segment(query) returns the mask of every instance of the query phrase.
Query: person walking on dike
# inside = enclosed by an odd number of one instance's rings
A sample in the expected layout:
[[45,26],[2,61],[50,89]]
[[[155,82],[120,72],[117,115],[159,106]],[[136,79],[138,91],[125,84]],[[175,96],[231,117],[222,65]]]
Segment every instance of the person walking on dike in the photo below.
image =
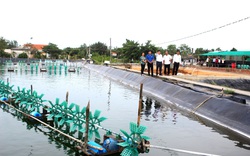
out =
[[156,73],[157,77],[159,72],[159,75],[162,75],[162,64],[163,58],[160,50],[158,50],[156,54]]
[[140,58],[141,68],[141,75],[145,73],[144,72],[146,60],[144,52],[143,52]]
[[173,67],[172,75],[177,75],[179,66],[180,62],[181,64],[181,59],[180,50],[177,50],[177,52],[173,57],[173,64],[174,62]]
[[[164,73],[165,75],[169,75],[170,73],[170,64],[172,60],[172,56],[168,54],[168,51],[166,51],[164,56],[163,57],[164,69]],[[168,73],[166,73],[166,69],[168,69]]]
[[154,57],[151,51],[150,50],[146,56],[146,58],[148,69],[148,74],[150,77],[150,72],[151,70],[151,75],[153,78],[153,67]]

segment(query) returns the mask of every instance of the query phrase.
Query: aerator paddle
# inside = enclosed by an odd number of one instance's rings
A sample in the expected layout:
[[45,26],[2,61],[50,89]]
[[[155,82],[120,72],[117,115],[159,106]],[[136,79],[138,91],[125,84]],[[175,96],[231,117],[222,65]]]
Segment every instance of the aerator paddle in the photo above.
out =
[[[40,107],[44,106],[43,105],[42,103],[46,101],[47,100],[43,100],[42,98],[44,95],[45,94],[38,95],[36,91],[33,91],[32,94],[29,90],[28,93],[28,94],[27,98],[28,96],[28,101],[23,101],[27,103],[27,107],[28,107],[30,111],[32,111],[37,110],[35,111],[40,112]],[[21,101],[20,105],[22,103]]]
[[[68,106],[68,103],[65,101],[61,103],[60,103],[58,97],[54,105],[51,101],[47,101],[49,102],[51,106],[48,110],[50,112],[50,116],[49,114],[48,119],[52,119],[53,117],[59,121],[59,125],[61,126],[65,123],[71,124],[70,125],[70,132],[76,131],[77,127],[79,131],[83,133],[85,132],[85,128],[83,126],[84,123],[86,123],[86,107],[82,107],[84,108],[80,109],[79,105],[72,103]],[[90,111],[89,118],[89,133],[88,137],[90,140],[93,136],[93,134],[94,134],[96,138],[100,139],[100,135],[98,131],[99,127],[101,123],[102,122],[108,118],[104,117],[100,117],[101,111],[97,110],[94,112],[94,116]]]
[[64,101],[59,105],[58,110],[59,108],[59,112],[56,116],[55,114],[55,118],[59,119],[60,121],[59,120],[59,125],[62,126],[66,121],[70,119],[69,117],[70,116],[68,115],[73,113],[73,110],[72,110],[76,104],[72,103],[68,106],[68,103],[65,101]]
[[[28,101],[28,96],[29,92],[25,90],[27,89],[25,88],[24,88],[21,90],[18,86],[18,90],[15,94],[14,92],[13,98],[15,99],[15,103],[16,103],[20,102],[20,107],[21,106],[25,104],[27,104],[23,102],[24,101]],[[22,104],[21,105],[22,102],[24,103]]]
[[4,97],[8,97],[12,94],[14,85],[10,86],[9,82],[8,84],[7,82],[6,85],[4,81],[0,81],[0,95]]
[[66,101],[64,101],[61,103],[59,103],[59,98],[57,98],[55,104],[53,104],[50,100],[49,102],[51,106],[48,110],[50,112],[50,116],[49,114],[48,119],[52,119],[53,117],[57,119],[59,121],[59,125],[62,126],[68,119],[69,121],[69,114],[73,114],[73,110],[72,110],[76,104],[72,103],[71,103],[69,107],[68,104]]
[[48,110],[50,114],[47,118],[49,119],[53,119],[53,117],[60,113],[59,109],[58,108],[60,107],[59,98],[56,98],[55,103],[54,105],[51,101],[48,101],[51,106],[46,110]]
[[143,140],[149,140],[150,138],[146,136],[142,136],[142,134],[146,131],[146,127],[144,126],[137,126],[137,124],[132,122],[130,124],[130,132],[131,130],[130,136],[126,131],[122,130],[119,130],[125,135],[126,139],[125,142],[119,143],[117,144],[120,146],[124,147],[124,149],[121,154],[121,156],[138,156],[139,153],[137,149],[139,145],[140,145]]
[[85,122],[86,117],[85,112],[86,114],[86,107],[83,107],[81,111],[80,112],[80,107],[77,105],[75,105],[75,109],[72,113],[71,115],[73,116],[68,120],[66,122],[70,124],[73,123],[70,129],[70,133],[71,132],[75,131],[78,126],[78,130],[83,133],[85,132],[85,128],[82,127],[82,126]]
[[[100,126],[101,122],[102,122],[108,118],[104,117],[100,117],[101,111],[99,110],[95,110],[94,115],[92,115],[91,111],[89,114],[89,133],[88,137],[90,140],[93,136],[93,132],[94,133],[96,138],[100,139],[100,135],[98,131],[99,128],[97,127]],[[99,126],[96,126],[97,125]]]

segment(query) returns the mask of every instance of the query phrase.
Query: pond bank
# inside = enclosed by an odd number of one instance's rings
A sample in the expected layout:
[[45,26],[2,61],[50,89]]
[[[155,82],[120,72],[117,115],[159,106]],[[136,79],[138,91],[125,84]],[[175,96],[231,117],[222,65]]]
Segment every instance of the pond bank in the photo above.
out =
[[250,80],[248,79],[206,79],[201,81],[209,84],[216,84],[214,85],[218,84],[222,86],[226,86],[227,87],[241,90],[250,91]]
[[220,98],[214,95],[207,93],[198,92],[194,90],[176,85],[172,83],[165,82],[160,79],[143,75],[143,76],[137,73],[105,66],[91,65],[86,65],[85,67],[98,73],[129,86],[138,89],[140,85],[140,83],[144,83],[143,91],[147,93],[162,99],[171,103],[186,111],[191,112],[199,116],[207,119],[213,122],[231,130],[246,137],[250,139],[250,106],[238,103],[225,98]]

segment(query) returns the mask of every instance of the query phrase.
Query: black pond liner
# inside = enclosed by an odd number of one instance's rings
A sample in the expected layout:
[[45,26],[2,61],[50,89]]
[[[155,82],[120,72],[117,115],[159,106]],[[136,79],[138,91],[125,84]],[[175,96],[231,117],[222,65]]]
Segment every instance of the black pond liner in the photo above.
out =
[[213,122],[231,130],[248,138],[250,138],[250,106],[243,104],[224,98],[219,98],[215,96],[209,99],[211,96],[211,95],[193,90],[177,85],[170,83],[165,82],[160,79],[148,76],[142,76],[138,73],[114,68],[110,67],[90,64],[86,64],[85,67],[109,78],[134,88],[139,89],[141,83],[143,83],[143,92],[145,92],[169,102],[170,101],[177,106],[182,109],[192,112],[193,110],[207,99],[208,100],[196,110],[195,114],[199,116],[207,119]]
[[226,86],[226,87],[238,89],[248,91],[250,91],[250,80],[246,79],[206,79],[201,82],[212,84],[217,84],[222,86]]

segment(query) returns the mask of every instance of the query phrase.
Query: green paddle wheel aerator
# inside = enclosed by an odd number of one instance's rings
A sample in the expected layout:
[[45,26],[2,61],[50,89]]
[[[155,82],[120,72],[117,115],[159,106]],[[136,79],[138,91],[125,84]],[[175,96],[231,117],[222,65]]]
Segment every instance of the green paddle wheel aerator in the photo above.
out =
[[[8,98],[10,103],[17,108],[28,114],[35,111],[40,113],[41,111],[46,109],[48,113],[47,119],[52,120],[61,127],[66,126],[69,130],[70,135],[77,130],[82,133],[85,133],[86,119],[86,107],[80,108],[80,106],[74,103],[69,104],[66,101],[60,102],[59,98],[56,98],[55,103],[47,100],[43,100],[44,93],[40,95],[35,91],[31,89],[26,90],[25,88],[21,89],[18,86],[16,91],[12,88],[15,86],[10,86],[10,84],[0,80],[0,96]],[[106,130],[106,135],[112,135],[113,132],[116,136],[116,138],[122,138],[125,141],[116,144],[124,148],[121,154],[123,156],[137,156],[141,152],[148,152],[149,150],[143,144],[148,143],[149,137],[142,135],[146,130],[145,126],[138,125],[132,122],[130,124],[130,134],[124,130],[120,130],[124,136],[121,137],[121,135],[101,127],[101,123],[107,119],[106,117],[101,117],[101,110],[95,110],[94,113],[89,112],[88,136],[88,140],[90,140],[94,137],[100,140],[101,137],[99,132],[99,128]],[[46,102],[48,104],[43,104]]]

